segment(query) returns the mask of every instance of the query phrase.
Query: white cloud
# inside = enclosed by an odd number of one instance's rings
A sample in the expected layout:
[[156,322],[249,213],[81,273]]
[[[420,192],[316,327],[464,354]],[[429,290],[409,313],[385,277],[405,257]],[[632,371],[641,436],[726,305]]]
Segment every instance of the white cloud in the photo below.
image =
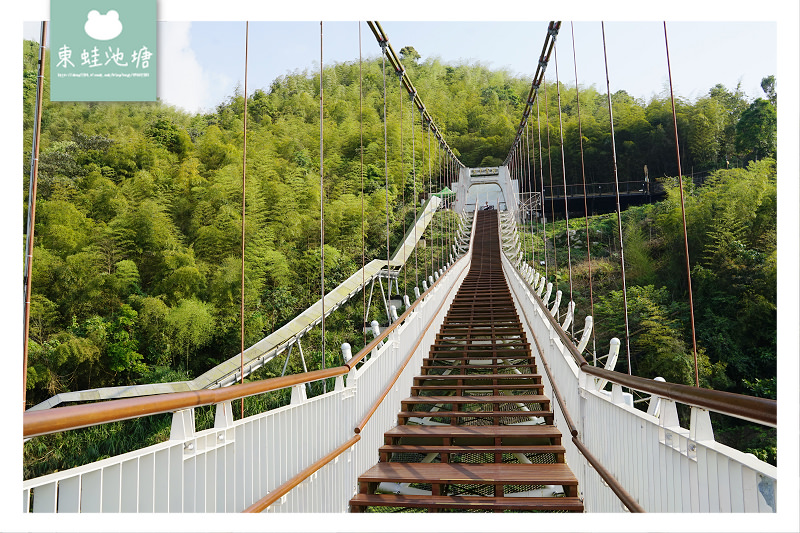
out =
[[211,99],[211,76],[206,73],[198,61],[191,47],[190,34],[191,22],[159,22],[158,27],[158,96],[164,102],[193,113],[208,109],[215,104]]

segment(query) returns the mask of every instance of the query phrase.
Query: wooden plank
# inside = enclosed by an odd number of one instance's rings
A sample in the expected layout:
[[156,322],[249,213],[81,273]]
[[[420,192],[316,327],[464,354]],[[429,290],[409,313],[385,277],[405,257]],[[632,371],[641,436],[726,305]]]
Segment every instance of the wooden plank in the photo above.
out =
[[444,375],[423,375],[414,377],[414,382],[441,381],[445,382],[462,380],[465,382],[479,381],[477,382],[497,380],[499,382],[518,382],[525,383],[533,381],[537,383],[541,383],[542,376],[539,374],[523,374],[510,373],[506,374],[472,374],[460,375],[456,374]]
[[383,462],[375,465],[358,478],[361,482],[369,482],[429,483],[466,484],[510,484],[533,485],[561,485],[576,486],[578,481],[567,465],[562,463],[546,464],[508,464],[422,463]]
[[522,418],[539,417],[552,417],[554,413],[550,410],[534,410],[524,411],[520,410],[506,411],[495,410],[491,411],[440,411],[402,411],[398,413],[398,418],[404,419],[413,417],[420,418],[443,417],[498,417],[502,418],[506,417],[513,418],[524,417]]
[[[441,384],[419,385],[412,385],[410,390],[415,391],[446,390],[453,391],[476,390],[491,390],[495,389],[500,390],[542,390],[544,386],[539,383],[476,383],[460,384],[439,383]],[[416,396],[418,394],[411,394]]]
[[423,495],[371,494],[357,494],[351,501],[351,505],[368,506],[453,509],[474,510],[490,510],[494,509],[509,510],[533,510],[564,511],[583,512],[583,504],[579,498],[557,497],[542,497],[538,498],[526,497],[492,497],[470,496],[439,496],[435,497]]
[[532,394],[530,395],[497,395],[475,396],[413,396],[402,400],[402,404],[413,403],[453,404],[496,403],[537,403],[549,405],[550,400],[547,396]]
[[442,426],[428,425],[400,425],[385,432],[386,437],[422,436],[437,437],[445,436],[454,437],[493,437],[498,436],[521,437],[562,437],[561,431],[552,426],[545,425],[503,426],[460,426],[446,425]]

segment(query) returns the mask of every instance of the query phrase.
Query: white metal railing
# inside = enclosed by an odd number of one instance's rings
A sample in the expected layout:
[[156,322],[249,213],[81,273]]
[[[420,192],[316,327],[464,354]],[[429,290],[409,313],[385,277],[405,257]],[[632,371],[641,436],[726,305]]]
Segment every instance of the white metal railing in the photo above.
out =
[[402,268],[411,252],[420,240],[441,204],[441,198],[433,196],[422,205],[414,225],[408,229],[404,238],[389,261],[376,259],[371,261],[327,293],[324,298],[317,301],[271,334],[244,350],[244,360],[241,354],[236,354],[192,380],[177,382],[109,387],[59,393],[34,406],[30,410],[50,409],[62,403],[116,399],[229,386],[238,382],[244,373],[245,378],[272,359],[291,349],[307,332],[321,323],[323,307],[326,318],[353,297],[383,275],[387,267]]
[[[598,389],[595,378],[581,371],[545,313],[554,313],[538,304],[522,274],[503,256],[503,267],[527,335],[536,335],[565,405],[577,427],[579,440],[647,512],[776,512],[777,490],[777,468],[746,454],[715,441],[708,410],[691,406],[691,423],[688,429],[680,427],[675,402],[664,398],[651,398],[651,405],[659,405],[657,414],[636,410],[620,385],[612,384],[611,394]],[[586,512],[623,512],[625,507],[573,443],[564,438],[567,462],[577,477]],[[556,425],[566,432],[567,425],[563,411],[554,407]],[[552,383],[544,376],[545,394],[553,397]]]
[[349,500],[356,491],[357,476],[375,463],[384,432],[395,425],[401,399],[407,396],[412,382],[470,265],[471,251],[467,251],[438,281],[397,327],[389,333],[382,346],[373,350],[364,364],[337,378],[334,390],[310,399],[306,398],[304,384],[293,386],[291,404],[234,422],[230,401],[217,404],[214,427],[195,432],[193,408],[174,413],[170,441],[79,467],[51,474],[23,482],[23,512],[240,512],[352,438],[356,426],[376,402],[394,377],[401,362],[413,353],[404,370],[360,434],[360,440],[267,508],[268,512],[346,512]]

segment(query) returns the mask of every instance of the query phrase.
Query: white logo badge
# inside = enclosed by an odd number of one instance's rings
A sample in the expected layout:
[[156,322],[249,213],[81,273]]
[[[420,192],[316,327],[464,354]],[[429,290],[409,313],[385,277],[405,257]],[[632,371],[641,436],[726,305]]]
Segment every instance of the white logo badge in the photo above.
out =
[[88,13],[87,20],[84,26],[84,30],[88,36],[96,40],[104,41],[113,39],[121,34],[123,27],[120,21],[118,12],[114,10],[110,10],[106,15],[101,15],[97,10],[93,10]]

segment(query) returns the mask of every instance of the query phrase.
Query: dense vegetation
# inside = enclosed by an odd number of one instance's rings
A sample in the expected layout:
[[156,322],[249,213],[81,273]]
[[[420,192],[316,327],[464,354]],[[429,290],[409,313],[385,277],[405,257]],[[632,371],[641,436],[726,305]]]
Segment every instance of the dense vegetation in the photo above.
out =
[[[774,159],[765,159],[741,168],[715,171],[701,186],[694,186],[687,178],[684,183],[698,354],[699,383],[704,387],[775,399],[777,368],[777,177]],[[651,378],[664,377],[668,382],[695,385],[694,362],[679,190],[675,178],[663,181],[667,191],[666,201],[627,209],[622,215],[627,291],[631,371],[635,375]],[[624,373],[628,370],[617,214],[593,216],[588,220],[591,263],[587,259],[586,219],[572,218],[569,225],[572,265],[571,272],[566,263],[567,231],[565,221],[524,227],[526,257],[540,263],[546,260],[542,234],[545,229],[549,244],[546,259],[550,276],[565,294],[572,293],[577,305],[575,330],[580,330],[593,305],[595,333],[588,350],[600,358],[608,352],[610,339],[617,336],[622,342],[616,369]],[[777,450],[774,431],[722,419],[714,422],[718,440],[775,463]],[[531,254],[530,231],[535,235]]]
[[[29,406],[61,391],[195,377],[239,351],[243,115],[245,98],[237,92],[210,113],[192,115],[163,104],[50,103],[45,86],[37,202],[28,378]],[[775,395],[775,168],[768,160],[744,170],[750,160],[775,156],[775,80],[770,76],[763,85],[768,99],[750,99],[740,90],[717,85],[696,101],[676,101],[684,169],[711,171],[729,166],[738,168],[715,174],[706,186],[690,193],[688,209],[703,376],[703,385],[758,394]],[[248,97],[245,335],[248,346],[268,334],[320,297],[319,80],[313,73],[298,72],[281,77]],[[365,60],[361,79],[359,61],[327,66],[324,73],[325,270],[327,286],[333,286],[361,266],[363,201],[365,258],[386,257],[388,201],[389,241],[393,252],[432,178],[439,177],[437,151],[416,119],[412,155],[411,104],[393,76],[388,76],[388,191],[384,167],[383,78],[380,59]],[[632,210],[626,217],[626,246],[639,246],[639,252],[625,250],[630,264],[638,328],[651,328],[631,342],[637,371],[686,383],[686,315],[674,192],[665,203]],[[422,62],[409,46],[403,55],[408,73],[448,141],[466,166],[498,165],[507,155],[531,81],[475,64],[446,65],[433,58]],[[677,175],[669,98],[662,96],[643,102],[620,90],[612,95],[620,179],[639,179],[646,164],[652,177]],[[610,138],[606,97],[593,87],[580,87],[581,124],[588,181],[610,182]],[[561,86],[568,181],[581,180],[575,87]],[[26,198],[38,45],[26,41],[23,77],[25,105],[23,172]],[[596,304],[600,334],[619,334],[619,294],[607,291]],[[558,139],[556,87],[550,83],[540,96],[542,132]],[[593,265],[595,277],[608,274],[607,289],[614,290],[613,247]],[[357,311],[332,334],[352,342],[362,337]],[[610,244],[615,226],[600,216],[591,222]],[[554,168],[560,168],[560,150],[554,142],[551,152]],[[334,349],[327,364],[339,364],[340,355]],[[359,96],[360,78],[363,83],[363,122]],[[363,127],[363,190],[360,151]]]

